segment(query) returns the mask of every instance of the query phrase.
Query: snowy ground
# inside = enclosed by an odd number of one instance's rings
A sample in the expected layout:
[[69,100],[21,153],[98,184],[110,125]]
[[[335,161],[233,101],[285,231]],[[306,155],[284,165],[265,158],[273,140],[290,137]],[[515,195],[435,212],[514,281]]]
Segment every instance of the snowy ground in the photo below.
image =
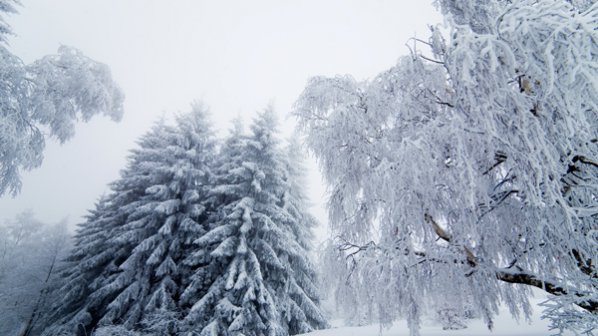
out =
[[[453,331],[447,330],[442,330],[441,326],[426,325],[425,323],[421,330],[421,336],[482,336],[486,335],[499,336],[547,336],[555,333],[548,330],[548,321],[540,319],[541,307],[535,306],[531,324],[524,321],[517,322],[511,318],[506,309],[502,309],[500,315],[495,318],[493,331],[489,331],[481,320],[470,321],[469,325],[467,329]],[[317,331],[303,335],[306,336],[409,336],[409,330],[405,321],[398,321],[389,329],[381,329],[376,325],[360,327],[343,327],[341,321],[333,321],[332,326],[338,326],[330,329]],[[564,335],[574,335],[571,333],[565,333]],[[541,301],[536,298],[535,302]]]

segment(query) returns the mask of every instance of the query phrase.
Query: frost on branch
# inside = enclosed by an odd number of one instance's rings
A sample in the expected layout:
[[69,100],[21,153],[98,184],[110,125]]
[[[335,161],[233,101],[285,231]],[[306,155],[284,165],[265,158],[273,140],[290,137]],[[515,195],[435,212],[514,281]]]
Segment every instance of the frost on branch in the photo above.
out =
[[45,146],[46,134],[62,143],[74,136],[75,121],[89,121],[93,115],[102,114],[109,116],[117,122],[122,116],[123,93],[113,81],[108,67],[85,56],[79,51],[73,48],[63,46],[59,48],[58,54],[46,56],[31,64],[27,65],[0,44],[0,195],[9,192],[14,196],[21,188],[20,169],[29,170],[41,165]]
[[[430,43],[436,58],[434,63],[416,54],[401,59],[397,65],[368,82],[358,83],[349,77],[313,78],[297,102],[295,113],[331,187],[329,213],[337,238],[332,244],[341,249],[334,259],[346,276],[340,285],[354,301],[364,297],[377,303],[376,316],[385,323],[403,315],[415,328],[423,310],[458,297],[484,317],[489,326],[500,302],[506,304],[514,316],[529,316],[530,308],[527,299],[530,285],[546,290],[552,303],[545,313],[560,328],[568,327],[583,331],[594,322],[598,313],[597,227],[598,207],[598,31],[598,5],[580,1],[572,3],[556,1],[472,2],[440,1],[451,25],[451,38],[445,42],[436,29]],[[357,289],[367,285],[368,296]],[[576,323],[559,323],[565,318]]]

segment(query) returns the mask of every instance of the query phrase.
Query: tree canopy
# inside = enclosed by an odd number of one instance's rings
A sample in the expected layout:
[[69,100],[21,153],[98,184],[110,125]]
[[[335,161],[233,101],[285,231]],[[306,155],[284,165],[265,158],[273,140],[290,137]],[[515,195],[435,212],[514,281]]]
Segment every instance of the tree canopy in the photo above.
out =
[[[312,78],[297,103],[294,112],[330,186],[329,213],[335,236],[331,258],[349,280],[340,282],[340,291],[358,287],[367,292],[381,322],[389,323],[400,316],[407,317],[414,335],[427,305],[470,298],[489,326],[500,302],[507,304],[514,316],[529,316],[529,286],[537,287],[551,294],[544,313],[557,329],[593,330],[598,323],[598,128],[598,32],[598,5],[590,1],[437,1],[450,27],[448,38],[434,26],[429,41],[412,40],[410,56],[402,57],[396,66],[363,83],[346,76]],[[348,300],[360,299],[358,294],[348,296]]]
[[88,58],[75,48],[61,46],[56,55],[48,55],[30,64],[26,64],[6,47],[6,35],[12,33],[2,14],[16,12],[15,6],[20,2],[12,0],[1,0],[0,5],[0,196],[8,192],[15,196],[21,189],[21,170],[30,170],[41,165],[47,136],[54,138],[62,143],[70,139],[74,134],[76,121],[89,121],[94,115],[105,114],[117,122],[122,117],[124,94],[113,80],[108,66]]

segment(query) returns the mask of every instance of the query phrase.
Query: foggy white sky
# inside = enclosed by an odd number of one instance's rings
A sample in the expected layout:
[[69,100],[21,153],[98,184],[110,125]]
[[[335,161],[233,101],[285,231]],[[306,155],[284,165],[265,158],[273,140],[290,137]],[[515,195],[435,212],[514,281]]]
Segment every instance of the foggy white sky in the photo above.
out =
[[[88,124],[78,124],[76,136],[62,147],[53,141],[48,142],[42,167],[23,174],[23,191],[14,199],[7,196],[0,198],[0,221],[10,217],[30,207],[42,221],[54,222],[68,216],[70,224],[78,223],[102,193],[108,190],[106,184],[118,178],[119,170],[125,166],[127,151],[135,146],[135,141],[159,116],[187,110],[192,100],[201,99],[211,107],[214,123],[219,130],[228,130],[230,120],[239,114],[249,121],[254,113],[272,101],[288,133],[294,120],[284,118],[310,76],[351,73],[357,79],[370,78],[393,65],[399,56],[408,53],[405,44],[411,36],[428,37],[427,24],[442,21],[429,0],[300,0],[208,1],[186,0],[169,1],[135,0],[24,0],[19,14],[8,17],[16,36],[10,39],[10,49],[27,63],[56,51],[61,44],[77,47],[91,58],[108,64],[126,96],[124,118],[119,124],[98,116]],[[309,186],[313,204],[317,204],[316,214],[324,223],[324,189],[315,170]]]

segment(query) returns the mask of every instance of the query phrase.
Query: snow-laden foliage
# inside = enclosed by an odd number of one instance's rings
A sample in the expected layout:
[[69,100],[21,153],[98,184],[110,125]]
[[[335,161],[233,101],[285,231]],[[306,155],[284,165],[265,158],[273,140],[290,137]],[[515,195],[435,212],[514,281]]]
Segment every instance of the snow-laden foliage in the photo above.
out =
[[7,43],[7,39],[6,35],[12,35],[13,33],[11,28],[6,21],[5,16],[4,18],[4,13],[12,14],[17,13],[16,6],[21,4],[18,0],[0,0],[0,44],[4,44]]
[[16,12],[15,6],[21,3],[16,0],[0,0],[0,196],[8,192],[15,196],[21,188],[20,170],[29,170],[41,166],[46,137],[55,138],[62,143],[70,139],[74,134],[75,122],[81,120],[87,122],[96,114],[105,114],[117,122],[122,116],[123,93],[112,79],[108,66],[90,59],[74,48],[61,46],[56,55],[48,55],[30,64],[24,64],[22,60],[6,48],[7,36],[13,33],[6,22],[3,14]]
[[[16,195],[21,188],[20,171],[39,167],[42,163],[46,137],[54,138],[62,142],[69,140],[74,134],[75,122],[80,120],[87,122],[96,114],[105,114],[117,122],[122,115],[123,94],[113,80],[108,66],[90,59],[74,48],[61,46],[56,55],[48,55],[30,64],[26,64],[3,45],[6,39],[5,35],[10,33],[9,27],[0,15],[0,196],[7,192]],[[10,0],[0,0],[0,12],[14,12],[14,5],[19,2]]]
[[68,238],[65,222],[53,225],[45,224],[35,219],[31,212],[24,212],[12,220],[0,225],[0,335],[19,335],[23,336],[38,335],[45,325],[48,314],[52,304],[58,299],[53,290],[58,286],[57,274],[61,261],[68,249]]
[[283,197],[283,206],[296,221],[290,226],[297,238],[297,242],[308,251],[312,251],[313,247],[314,235],[312,231],[318,224],[318,221],[309,211],[310,202],[307,196],[305,187],[308,183],[307,178],[307,169],[305,163],[304,149],[301,144],[299,138],[299,134],[292,134],[285,149],[286,153],[285,162],[285,168],[288,175],[287,184],[287,189]]
[[160,321],[169,317],[173,330],[178,313],[178,296],[182,285],[189,276],[181,262],[187,255],[190,243],[203,233],[202,223],[206,216],[203,201],[207,192],[215,145],[205,109],[196,104],[190,113],[176,117],[176,128],[160,122],[139,141],[140,148],[132,151],[128,166],[121,174],[121,178],[111,185],[112,193],[102,200],[81,227],[75,239],[75,248],[68,260],[72,264],[64,271],[64,285],[61,290],[63,298],[57,306],[56,323],[45,331],[48,336],[64,330],[87,334],[97,326],[110,325],[121,325],[130,330],[139,329],[142,323],[154,332]]
[[291,335],[310,331],[325,326],[325,321],[319,310],[318,295],[314,268],[308,259],[310,231],[314,219],[305,213],[306,207],[302,189],[291,190],[291,186],[298,187],[299,171],[287,171],[288,166],[294,166],[294,162],[287,162],[276,137],[276,123],[273,111],[267,110],[255,119],[249,136],[243,136],[238,126],[223,147],[217,166],[214,187],[210,192],[213,204],[217,204],[208,232],[196,241],[196,252],[188,258],[187,264],[196,268],[191,283],[182,295],[182,301],[193,303],[185,319],[191,335],[214,336],[240,336]]
[[296,144],[289,147],[289,153],[284,152],[276,136],[274,112],[268,111],[255,120],[251,136],[244,135],[240,122],[216,156],[215,145],[203,107],[196,106],[191,113],[177,117],[175,127],[160,122],[139,141],[140,148],[132,151],[128,166],[111,186],[112,192],[101,199],[75,235],[75,245],[61,274],[63,285],[57,292],[61,299],[56,303],[51,325],[46,328],[43,335],[80,335],[136,332],[143,335],[285,335],[303,333],[326,325],[320,311],[316,274],[309,257],[313,235],[311,230],[317,221],[308,213],[302,182],[301,156]]
[[545,313],[557,329],[593,330],[598,323],[598,88],[598,5],[593,1],[497,1],[439,1],[451,29],[448,40],[435,28],[427,45],[436,59],[416,53],[401,59],[397,65],[368,82],[357,82],[350,77],[313,78],[297,102],[295,113],[330,185],[329,213],[335,236],[328,259],[334,264],[343,300],[372,302],[374,315],[385,324],[401,316],[407,318],[415,336],[423,311],[438,310],[443,301],[462,307],[468,299],[490,326],[501,301],[509,307],[514,317],[529,316],[529,286],[539,287],[550,294]]

